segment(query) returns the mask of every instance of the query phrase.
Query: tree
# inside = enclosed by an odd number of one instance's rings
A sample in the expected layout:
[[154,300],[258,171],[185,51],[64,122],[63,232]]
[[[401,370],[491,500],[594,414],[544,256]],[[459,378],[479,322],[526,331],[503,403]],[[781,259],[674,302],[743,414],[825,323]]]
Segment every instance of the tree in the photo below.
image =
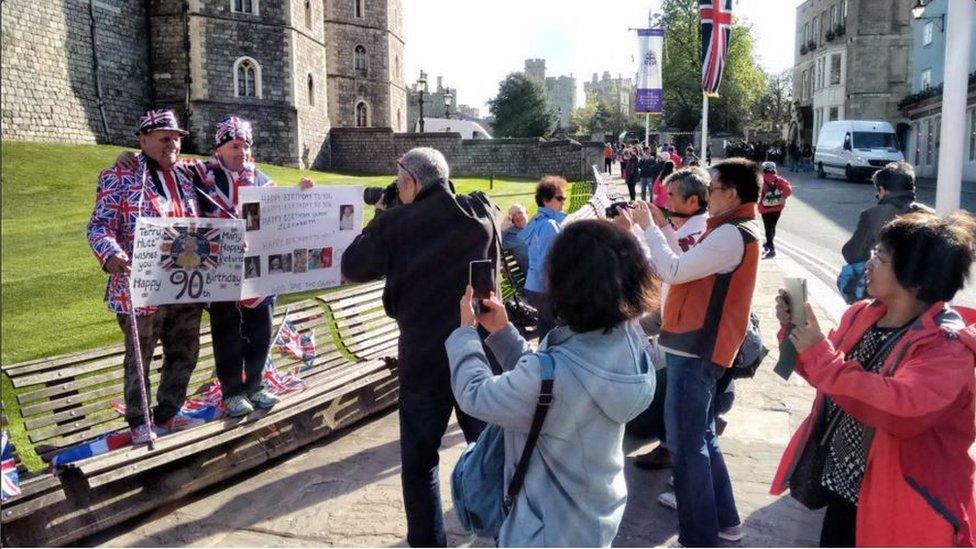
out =
[[752,114],[753,126],[771,129],[777,129],[788,126],[791,117],[792,83],[793,74],[792,69],[788,69],[778,74],[767,75],[767,87],[754,105]]
[[500,83],[499,92],[495,98],[488,101],[489,110],[495,119],[494,128],[496,136],[507,137],[538,137],[550,135],[555,127],[557,119],[555,109],[542,86],[522,73],[511,73]]
[[[663,14],[661,21],[666,30],[664,60],[662,65],[664,92],[665,120],[668,126],[684,131],[693,131],[700,124],[702,100],[700,55],[701,43],[697,0],[663,0]],[[749,27],[733,21],[731,41],[718,98],[709,99],[709,130],[740,133],[749,120],[753,105],[766,87],[765,76],[756,61],[753,50],[754,40]]]

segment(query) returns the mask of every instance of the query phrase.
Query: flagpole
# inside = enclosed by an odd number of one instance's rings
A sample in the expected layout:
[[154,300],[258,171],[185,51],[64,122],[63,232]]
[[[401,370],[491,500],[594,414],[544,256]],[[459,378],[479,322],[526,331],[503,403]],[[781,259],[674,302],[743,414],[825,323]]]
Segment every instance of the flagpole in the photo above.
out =
[[[280,335],[280,332],[283,328],[287,320],[288,315],[290,311],[290,305],[286,306],[284,315],[282,321],[274,335],[271,340],[268,351],[268,355],[269,357]],[[273,315],[273,308],[272,313]]]
[[702,120],[701,145],[699,156],[703,162],[706,156],[707,146],[708,124],[708,113],[709,99],[707,93],[703,92]]
[[645,141],[644,143],[645,147],[649,146],[650,119],[650,113],[645,113]]
[[[130,270],[127,288],[129,295],[129,305],[128,326],[134,354],[134,359],[140,391],[140,403],[147,431],[147,446],[150,451],[154,450],[153,432],[146,383],[146,378],[136,317],[136,308],[134,302],[134,294],[131,287],[132,283],[132,274]],[[136,222],[142,217],[143,198],[147,181],[147,164],[142,162],[142,169],[139,202]],[[152,359],[152,354],[150,354],[150,364]]]

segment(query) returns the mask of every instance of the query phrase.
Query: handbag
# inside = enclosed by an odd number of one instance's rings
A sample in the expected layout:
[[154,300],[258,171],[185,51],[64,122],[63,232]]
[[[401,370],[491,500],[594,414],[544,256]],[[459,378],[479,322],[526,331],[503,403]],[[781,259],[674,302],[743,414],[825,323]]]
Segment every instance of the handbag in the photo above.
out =
[[866,262],[856,262],[858,263],[845,264],[838,275],[836,283],[838,289],[847,303],[851,304],[866,297]]
[[553,401],[552,394],[554,375],[554,361],[548,353],[541,351],[535,355],[539,357],[541,373],[541,387],[529,434],[507,491],[504,488],[504,468],[505,464],[504,431],[499,425],[488,425],[474,442],[463,451],[453,470],[451,478],[451,492],[455,514],[464,529],[482,537],[497,539],[503,522],[511,510],[524,481],[531,455],[536,445],[546,414]]
[[[787,480],[791,496],[810,510],[821,509],[827,505],[828,490],[823,485],[823,474],[830,443],[842,416],[840,408],[835,408],[834,413],[828,416],[827,411],[827,402],[823,402],[823,406],[817,416],[817,421],[792,472]],[[897,343],[908,328],[910,323],[889,337],[875,352],[865,366],[885,357],[890,349]]]
[[754,377],[758,368],[769,352],[762,340],[759,319],[755,313],[750,312],[745,338],[738,352],[728,373],[732,379],[745,379]]

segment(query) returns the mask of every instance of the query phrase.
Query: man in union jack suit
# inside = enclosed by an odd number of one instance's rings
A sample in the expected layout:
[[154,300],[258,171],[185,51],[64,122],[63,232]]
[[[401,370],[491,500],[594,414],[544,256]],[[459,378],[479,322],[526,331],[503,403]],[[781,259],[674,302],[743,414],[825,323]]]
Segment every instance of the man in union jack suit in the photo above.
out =
[[147,429],[142,410],[133,336],[128,328],[130,314],[135,314],[147,393],[149,389],[149,369],[156,343],[161,340],[163,347],[162,375],[157,392],[157,404],[151,412],[154,425],[166,431],[182,430],[202,423],[177,415],[185,399],[188,382],[198,359],[199,331],[202,309],[201,304],[173,304],[132,310],[129,281],[135,226],[138,217],[198,217],[200,212],[192,180],[184,171],[176,169],[182,137],[189,134],[179,127],[175,115],[169,110],[154,110],[141,117],[137,134],[141,152],[137,155],[138,169],[128,169],[117,165],[102,172],[99,177],[95,205],[87,230],[88,241],[103,270],[110,275],[105,297],[109,310],[115,314],[125,337],[124,380],[126,416],[135,445],[156,437],[154,431]]
[[[209,303],[216,371],[220,383],[227,414],[232,417],[244,416],[258,409],[272,408],[279,400],[262,386],[262,375],[271,345],[274,296],[238,301]],[[251,124],[232,114],[218,123],[215,134],[215,146],[211,158],[205,163],[196,162],[187,166],[193,174],[202,212],[205,217],[238,218],[242,216],[239,192],[241,187],[274,185],[273,181],[253,164],[251,150],[253,141]],[[303,179],[300,185],[303,189],[313,186],[311,180]]]

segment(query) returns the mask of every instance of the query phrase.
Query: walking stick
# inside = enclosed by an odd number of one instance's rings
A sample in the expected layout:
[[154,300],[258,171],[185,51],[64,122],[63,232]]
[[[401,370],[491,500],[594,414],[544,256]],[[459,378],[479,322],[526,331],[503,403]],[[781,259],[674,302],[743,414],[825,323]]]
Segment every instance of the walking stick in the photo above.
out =
[[154,442],[152,436],[152,422],[150,414],[144,369],[134,304],[131,298],[132,296],[130,288],[130,309],[128,322],[131,339],[135,357],[135,361],[140,392],[141,406],[144,417],[146,429],[149,434],[147,443],[149,450],[154,450]]

